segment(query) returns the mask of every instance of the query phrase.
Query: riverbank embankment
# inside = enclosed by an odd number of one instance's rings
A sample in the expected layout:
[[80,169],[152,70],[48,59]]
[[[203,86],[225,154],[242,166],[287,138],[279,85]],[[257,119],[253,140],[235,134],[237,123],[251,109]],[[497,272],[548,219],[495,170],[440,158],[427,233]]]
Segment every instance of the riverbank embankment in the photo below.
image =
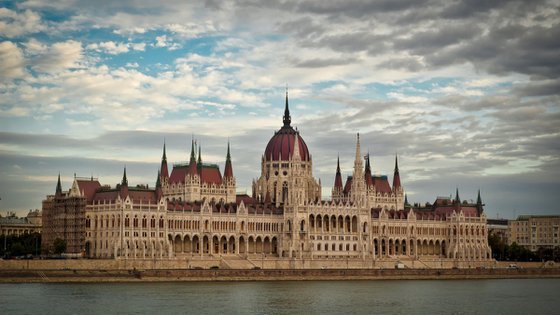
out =
[[296,269],[292,270],[286,269],[260,269],[252,270],[218,269],[214,270],[200,269],[154,270],[139,270],[135,269],[127,270],[0,270],[0,282],[4,283],[39,282],[143,282],[202,281],[274,281],[287,280],[291,281],[310,280],[413,280],[436,279],[490,279],[513,278],[560,278],[560,268],[537,268],[499,269],[363,269]]

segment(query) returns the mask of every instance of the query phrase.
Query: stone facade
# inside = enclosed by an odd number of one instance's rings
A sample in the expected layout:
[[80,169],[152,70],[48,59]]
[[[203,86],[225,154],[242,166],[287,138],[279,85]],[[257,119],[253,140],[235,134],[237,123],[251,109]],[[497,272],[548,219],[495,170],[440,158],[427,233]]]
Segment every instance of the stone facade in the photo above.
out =
[[252,196],[235,194],[236,185],[228,144],[224,174],[220,173],[218,166],[202,163],[200,145],[197,150],[193,140],[190,161],[186,164],[175,164],[169,175],[165,145],[155,188],[141,187],[129,187],[125,170],[121,184],[112,188],[77,180],[73,184],[77,196],[85,200],[83,248],[86,256],[98,258],[146,259],[177,259],[193,261],[209,259],[220,261],[232,268],[246,268],[254,265],[255,260],[273,259],[278,264],[286,264],[294,268],[313,266],[309,261],[328,262],[329,266],[347,265],[374,266],[376,261],[426,260],[437,259],[452,262],[478,262],[490,260],[491,255],[487,240],[487,226],[480,195],[476,204],[461,202],[457,193],[455,200],[440,198],[430,207],[413,207],[408,204],[396,160],[392,187],[385,176],[372,176],[369,154],[364,160],[361,153],[359,134],[356,143],[353,172],[343,187],[339,163],[336,172],[332,198],[324,201],[321,196],[321,183],[312,176],[312,157],[300,133],[291,127],[287,95],[282,127],[269,142],[261,159],[261,175],[252,182]]
[[556,215],[523,215],[514,220],[510,220],[508,223],[508,244],[516,243],[532,251],[536,251],[540,248],[553,248],[560,245],[560,216]]
[[19,218],[13,213],[8,213],[7,216],[0,216],[0,235],[19,236],[25,234],[37,233],[41,233],[42,225],[42,213],[38,210],[30,210],[26,217]]

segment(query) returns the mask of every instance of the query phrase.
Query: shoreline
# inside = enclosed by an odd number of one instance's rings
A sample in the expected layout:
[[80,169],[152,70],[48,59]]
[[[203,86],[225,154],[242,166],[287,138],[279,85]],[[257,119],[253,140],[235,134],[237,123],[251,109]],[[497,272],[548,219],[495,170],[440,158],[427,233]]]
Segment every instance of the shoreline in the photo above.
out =
[[257,270],[233,269],[204,270],[192,269],[183,269],[165,270],[161,269],[141,270],[105,270],[101,269],[87,270],[0,270],[0,283],[104,283],[179,282],[214,282],[237,281],[334,281],[357,280],[454,280],[497,279],[560,278],[560,268],[524,268],[522,269],[374,269],[295,269],[291,270],[281,269],[261,269]]

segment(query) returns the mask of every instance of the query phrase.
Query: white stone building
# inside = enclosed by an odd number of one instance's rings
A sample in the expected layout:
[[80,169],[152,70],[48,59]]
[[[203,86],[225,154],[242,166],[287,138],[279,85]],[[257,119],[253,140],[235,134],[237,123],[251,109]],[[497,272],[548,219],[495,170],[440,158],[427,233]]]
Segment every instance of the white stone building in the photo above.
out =
[[282,127],[270,140],[261,159],[261,175],[252,184],[252,196],[235,194],[236,186],[228,143],[224,172],[223,176],[218,166],[202,162],[200,146],[197,159],[194,141],[189,164],[175,164],[169,174],[165,145],[155,188],[128,186],[125,171],[121,185],[115,188],[103,187],[96,181],[74,180],[73,189],[88,200],[85,216],[85,256],[99,258],[215,259],[238,260],[271,259],[288,262],[294,266],[303,261],[326,260],[335,262],[374,262],[378,260],[400,260],[437,259],[451,261],[489,261],[491,254],[487,239],[487,226],[480,195],[476,204],[461,203],[457,192],[455,199],[438,198],[433,206],[421,208],[408,206],[396,160],[392,187],[386,176],[372,176],[369,155],[363,159],[358,134],[353,172],[343,187],[339,163],[336,169],[332,198],[327,201],[321,199],[321,183],[314,178],[312,172],[312,157],[303,137],[292,127],[287,94]]

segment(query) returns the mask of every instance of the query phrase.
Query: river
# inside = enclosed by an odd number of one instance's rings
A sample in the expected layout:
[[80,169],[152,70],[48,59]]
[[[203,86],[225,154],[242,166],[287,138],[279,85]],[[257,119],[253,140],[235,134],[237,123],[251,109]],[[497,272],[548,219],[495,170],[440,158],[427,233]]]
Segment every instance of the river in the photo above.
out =
[[68,284],[42,283],[0,284],[0,314],[218,314],[222,315],[233,314],[560,314],[560,279],[493,279],[489,280],[410,280],[366,281],[268,281],[246,282],[193,282],[147,283],[74,283]]

